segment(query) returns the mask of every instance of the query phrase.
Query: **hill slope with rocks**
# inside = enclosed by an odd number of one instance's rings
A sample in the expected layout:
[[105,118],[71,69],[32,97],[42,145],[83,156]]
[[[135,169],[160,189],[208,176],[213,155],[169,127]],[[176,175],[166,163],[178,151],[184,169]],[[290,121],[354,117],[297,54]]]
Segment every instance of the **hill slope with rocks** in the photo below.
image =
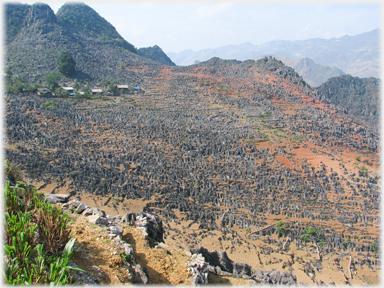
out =
[[33,5],[9,4],[5,5],[7,24],[6,34],[7,44],[5,48],[6,55],[5,64],[14,75],[18,75],[24,81],[31,83],[43,82],[45,76],[56,69],[56,62],[63,51],[69,51],[76,63],[76,72],[70,80],[74,78],[82,81],[86,79],[93,83],[101,82],[108,74],[108,77],[130,85],[140,84],[141,79],[135,78],[135,74],[127,68],[131,65],[155,65],[156,62],[140,56],[134,46],[126,41],[116,32],[115,28],[88,6],[81,4],[66,4],[61,7],[56,16],[48,5],[39,3]]
[[152,47],[140,48],[136,51],[138,51],[138,55],[145,57],[160,63],[171,66],[175,66],[175,65],[171,60],[163,51],[159,46],[156,45]]
[[370,78],[364,78],[352,77],[350,74],[337,77],[333,77],[317,88],[318,97],[321,99],[326,99],[331,103],[338,106],[346,112],[358,118],[366,121],[374,126],[379,124],[380,118],[380,109],[381,105],[379,96],[380,94],[380,80],[372,77]]
[[[146,201],[143,210],[159,217],[166,223],[166,244],[184,251],[202,246],[209,251],[223,250],[232,261],[244,263],[261,273],[258,277],[267,277],[262,273],[275,269],[295,275],[304,284],[364,284],[375,281],[378,272],[379,246],[380,169],[379,165],[380,145],[378,129],[338,111],[336,106],[319,100],[315,91],[291,68],[273,58],[264,58],[257,61],[231,61],[214,58],[194,66],[182,67],[175,66],[154,70],[149,67],[135,67],[134,73],[145,80],[145,94],[96,97],[81,101],[70,98],[48,98],[32,95],[6,95],[6,158],[19,167],[36,186],[53,185],[53,194],[62,188],[83,199],[104,199],[107,206],[115,212],[129,208],[134,201]],[[57,109],[49,108],[42,104],[51,100]],[[315,252],[313,258],[302,257],[309,251]],[[337,272],[341,265],[343,274]],[[347,259],[352,259],[353,267]]]
[[[341,75],[345,75],[345,73],[339,69],[321,65],[316,63],[312,60],[308,58],[300,59],[295,59],[284,56],[278,55],[270,55],[273,57],[281,61],[286,65],[293,68],[310,86],[314,87],[318,87],[332,77],[336,77]],[[255,57],[254,60],[258,60],[269,55],[262,55],[264,56]]]

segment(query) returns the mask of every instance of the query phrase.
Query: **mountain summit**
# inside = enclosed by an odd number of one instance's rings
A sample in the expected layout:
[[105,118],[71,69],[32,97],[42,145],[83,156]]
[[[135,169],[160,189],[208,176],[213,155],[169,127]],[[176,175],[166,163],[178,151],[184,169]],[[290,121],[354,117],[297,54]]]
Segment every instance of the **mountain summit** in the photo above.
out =
[[56,16],[63,27],[69,31],[74,35],[89,40],[95,40],[104,43],[111,43],[117,46],[137,54],[136,48],[131,44],[124,40],[112,25],[89,6],[81,3],[71,4],[64,4],[58,11]]
[[120,35],[113,26],[90,7],[81,3],[63,5],[55,15],[53,11],[48,5],[40,3],[32,5],[11,3],[5,5],[6,33],[6,66],[11,73],[20,76],[22,81],[35,83],[43,80],[45,76],[56,69],[56,62],[63,51],[70,53],[76,63],[76,70],[73,76],[79,80],[88,80],[92,83],[97,83],[106,77],[127,83],[139,85],[142,80],[126,67],[147,64],[152,66],[161,65],[175,65],[162,51],[160,47],[156,46],[149,48],[149,52],[142,54],[147,48],[140,49],[140,52]]

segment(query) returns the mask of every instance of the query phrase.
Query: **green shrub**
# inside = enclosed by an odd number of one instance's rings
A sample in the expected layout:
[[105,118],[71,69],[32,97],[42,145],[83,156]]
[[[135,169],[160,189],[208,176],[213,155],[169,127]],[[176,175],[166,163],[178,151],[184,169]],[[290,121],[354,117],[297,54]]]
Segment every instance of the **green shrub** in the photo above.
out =
[[[74,238],[69,240],[70,231],[68,227],[69,220],[69,216],[42,199],[41,194],[37,193],[35,188],[31,188],[23,182],[18,181],[15,186],[11,186],[9,181],[6,180],[4,190],[4,205],[5,203],[4,220],[5,239],[4,248],[4,279],[6,284],[11,285],[41,285],[45,284],[58,285],[68,284],[70,281],[67,269],[84,270],[67,265],[73,253]],[[10,164],[6,162],[5,173],[10,175]],[[62,255],[58,258],[59,252],[63,249]]]
[[54,103],[53,101],[50,101],[43,103],[39,106],[51,109],[58,109],[58,108]]
[[287,227],[285,222],[281,221],[280,221],[276,223],[276,228],[279,233],[279,237],[280,235],[281,234],[286,235],[286,234],[288,231]]
[[54,90],[59,87],[58,81],[59,82],[62,76],[62,74],[60,72],[56,71],[50,73],[45,76],[45,80],[49,89]]

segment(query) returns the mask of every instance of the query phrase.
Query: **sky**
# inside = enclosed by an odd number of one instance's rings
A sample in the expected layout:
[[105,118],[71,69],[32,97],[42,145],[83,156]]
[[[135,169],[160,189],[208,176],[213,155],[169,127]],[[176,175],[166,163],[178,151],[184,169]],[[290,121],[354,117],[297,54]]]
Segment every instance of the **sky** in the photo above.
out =
[[[249,42],[255,45],[259,45],[274,40],[304,40],[312,38],[320,38],[329,39],[334,37],[338,38],[347,35],[351,36],[381,28],[380,18],[382,6],[379,1],[342,1],[334,2],[320,1],[316,2],[310,1],[237,1],[167,1],[163,0],[153,1],[148,1],[87,0],[81,1],[91,7],[101,16],[113,25],[123,38],[138,48],[159,45],[165,53],[172,52],[176,53],[189,49],[196,51],[206,49],[212,49],[231,44],[237,45]],[[56,13],[63,4],[71,1],[39,0],[50,6]],[[25,1],[19,0],[18,2],[30,4],[37,2],[29,0]]]

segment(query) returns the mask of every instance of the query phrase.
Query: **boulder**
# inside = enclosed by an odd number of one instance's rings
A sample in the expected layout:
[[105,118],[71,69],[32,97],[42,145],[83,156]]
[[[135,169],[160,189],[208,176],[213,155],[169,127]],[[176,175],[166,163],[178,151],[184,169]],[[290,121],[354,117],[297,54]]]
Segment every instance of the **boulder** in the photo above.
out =
[[154,242],[164,242],[163,237],[164,232],[162,222],[162,220],[158,217],[148,213],[142,212],[138,213],[135,212],[131,213],[127,213],[123,219],[123,222],[127,223],[127,224],[135,226],[145,234],[151,244],[157,244]]
[[78,214],[80,214],[84,212],[88,207],[89,209],[89,206],[85,203],[81,202],[83,203],[80,203],[78,207],[76,208],[75,212]]
[[62,208],[66,210],[70,210],[72,212],[76,210],[80,204],[83,204],[78,200],[71,200],[68,202],[63,204],[62,207]]
[[88,207],[86,208],[85,209],[83,212],[80,213],[84,216],[88,216],[93,215],[93,211]]
[[200,254],[193,254],[187,264],[188,264],[188,271],[190,271],[192,275],[191,284],[193,286],[197,286],[201,284],[208,284],[208,279],[209,273],[208,264],[209,263],[205,262],[205,258]]
[[111,226],[107,227],[107,231],[108,231],[110,236],[115,236],[122,235],[123,231],[123,228],[122,227],[118,225],[113,225],[115,226]]
[[252,273],[252,268],[248,264],[242,263],[238,263],[234,262],[230,259],[225,251],[223,253],[222,251],[218,252],[216,251],[208,252],[208,250],[203,247],[197,248],[199,249],[193,248],[189,249],[190,254],[200,254],[204,257],[206,262],[210,265],[214,267],[219,267],[221,271],[226,271],[224,272],[232,273],[235,275],[245,275],[250,276]]
[[108,220],[105,218],[98,215],[92,215],[88,217],[87,216],[87,221],[93,224],[103,225],[107,225],[108,224]]
[[93,214],[93,215],[97,215],[101,217],[106,217],[106,215],[104,211],[96,207],[91,207],[93,208],[90,208]]
[[66,194],[52,194],[48,193],[44,195],[48,203],[52,204],[63,203],[67,203],[70,197],[70,195]]
[[269,285],[273,284],[274,285],[296,285],[297,281],[296,276],[288,272],[283,272],[281,275],[278,269],[264,272],[260,270],[256,271],[255,273],[251,275],[251,278],[257,282],[258,283]]
[[132,255],[133,257],[134,253],[133,249],[131,245],[127,243],[125,243],[124,246],[124,253],[129,256],[130,255]]

